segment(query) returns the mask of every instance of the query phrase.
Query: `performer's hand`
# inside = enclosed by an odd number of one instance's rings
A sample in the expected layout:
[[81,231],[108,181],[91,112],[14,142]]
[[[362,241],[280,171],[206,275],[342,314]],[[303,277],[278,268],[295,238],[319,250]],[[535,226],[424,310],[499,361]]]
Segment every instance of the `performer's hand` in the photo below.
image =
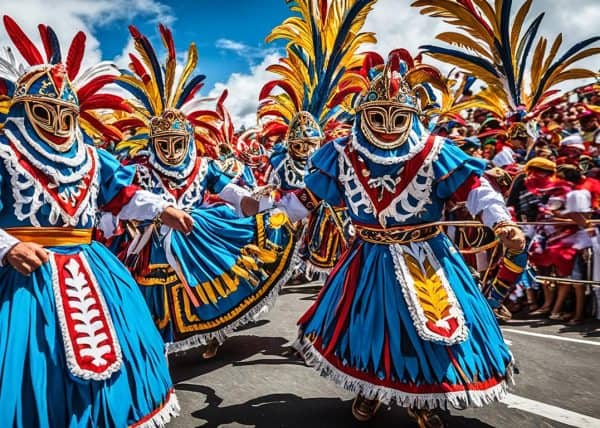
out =
[[249,197],[243,197],[240,203],[240,207],[244,216],[253,216],[257,214],[259,210],[259,201],[253,198]]
[[523,251],[526,242],[525,237],[522,231],[518,226],[514,225],[505,225],[495,229],[496,234],[500,239],[503,245],[506,249]]
[[173,229],[186,234],[191,232],[193,228],[194,220],[189,214],[182,210],[176,208],[172,206],[168,206],[163,212],[160,217],[160,219],[163,223],[165,225]]
[[43,264],[47,262],[49,258],[48,251],[38,244],[25,242],[20,242],[14,246],[6,253],[6,261],[15,269],[20,273],[27,276],[39,268]]

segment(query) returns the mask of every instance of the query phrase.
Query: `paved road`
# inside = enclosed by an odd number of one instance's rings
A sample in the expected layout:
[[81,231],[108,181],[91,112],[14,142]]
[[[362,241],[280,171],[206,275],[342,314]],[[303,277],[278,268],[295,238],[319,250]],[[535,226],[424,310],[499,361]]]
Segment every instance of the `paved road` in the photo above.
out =
[[[200,349],[171,357],[171,367],[183,413],[169,427],[272,427],[307,428],[330,427],[392,427],[417,428],[415,424],[401,408],[382,409],[369,424],[358,424],[349,413],[353,396],[319,376],[290,353],[289,346],[296,334],[295,322],[316,296],[316,287],[285,288],[274,309],[254,326],[239,332],[225,343],[214,360],[202,361]],[[543,322],[515,321],[502,327],[518,362],[520,373],[516,378],[517,385],[506,403],[498,403],[484,409],[449,412],[443,416],[448,427],[500,427],[536,428],[541,427],[600,427],[600,324],[596,323],[570,329],[560,325],[549,325]]]

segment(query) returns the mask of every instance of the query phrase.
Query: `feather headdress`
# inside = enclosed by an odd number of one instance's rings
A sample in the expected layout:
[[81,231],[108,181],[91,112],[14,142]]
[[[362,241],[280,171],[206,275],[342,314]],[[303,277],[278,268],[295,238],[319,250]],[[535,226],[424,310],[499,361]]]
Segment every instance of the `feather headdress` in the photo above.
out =
[[428,45],[422,47],[425,53],[439,60],[453,65],[485,82],[487,89],[478,96],[481,107],[506,116],[527,114],[531,118],[545,109],[549,100],[560,91],[554,88],[561,82],[598,76],[596,72],[583,68],[571,68],[573,64],[583,59],[600,53],[600,48],[592,46],[600,41],[599,35],[577,43],[559,56],[559,52],[562,42],[562,34],[558,34],[547,51],[548,39],[537,35],[545,13],[538,14],[526,27],[525,25],[533,0],[525,0],[511,19],[513,0],[495,0],[492,5],[486,0],[417,0],[411,5],[422,9],[420,13],[440,18],[456,27],[456,31],[439,33],[436,38],[451,45],[447,47]]
[[[7,32],[14,46],[26,62],[26,65],[18,63],[11,48],[5,48],[4,54],[0,59],[0,123],[4,123],[12,102],[20,95],[16,83],[32,68],[45,65],[62,67],[64,75],[76,97],[71,99],[78,105],[80,127],[97,142],[119,141],[123,138],[120,131],[103,120],[106,111],[131,111],[130,107],[119,97],[108,93],[101,93],[100,90],[117,78],[119,74],[118,69],[112,63],[102,62],[81,72],[80,71],[85,50],[86,35],[80,31],[74,37],[64,59],[55,31],[49,26],[40,23],[38,28],[44,50],[43,54],[12,18],[5,15],[3,21]],[[32,93],[27,96],[36,96]]]
[[[133,38],[136,53],[130,53],[130,70],[121,70],[122,74],[115,83],[135,97],[130,102],[134,110],[133,114],[116,121],[114,125],[120,129],[129,131],[130,137],[117,146],[117,151],[126,152],[132,157],[147,146],[151,130],[150,125],[151,119],[160,116],[168,110],[180,112],[194,127],[202,124],[206,111],[201,108],[212,99],[196,97],[202,87],[205,76],[201,74],[193,74],[198,62],[198,52],[195,44],[191,43],[188,49],[187,59],[180,76],[176,78],[176,51],[171,30],[160,24],[159,31],[167,54],[164,65],[160,63],[155,50],[148,38],[132,25],[128,28]],[[202,133],[198,131],[194,133],[198,141],[202,141]],[[199,147],[201,153],[203,148]]]
[[264,122],[271,118],[289,125],[300,112],[309,112],[323,129],[330,120],[342,119],[346,111],[333,103],[340,81],[347,71],[361,66],[364,57],[356,51],[366,43],[375,43],[376,39],[373,33],[361,32],[363,25],[376,0],[341,0],[332,2],[327,0],[288,0],[291,10],[300,15],[290,17],[272,31],[266,40],[269,42],[280,39],[287,41],[286,56],[277,63],[266,68],[281,77],[268,83],[262,89],[260,96],[259,119]]

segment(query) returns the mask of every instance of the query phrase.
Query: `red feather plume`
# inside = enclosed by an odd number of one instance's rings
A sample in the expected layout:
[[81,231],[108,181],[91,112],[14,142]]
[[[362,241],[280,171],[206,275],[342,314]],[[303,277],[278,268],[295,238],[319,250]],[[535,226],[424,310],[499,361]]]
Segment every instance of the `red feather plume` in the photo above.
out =
[[48,27],[44,24],[40,24],[39,23],[38,28],[42,42],[46,55],[47,62],[49,62],[52,55],[52,49],[48,35],[47,29]]
[[45,62],[42,57],[41,53],[13,19],[9,15],[4,15],[3,19],[4,25],[11,40],[14,44],[25,60],[30,66],[42,64]]
[[68,76],[71,81],[75,79],[80,70],[84,54],[85,49],[86,35],[80,30],[74,37],[70,45],[65,64],[66,64],[67,72]]

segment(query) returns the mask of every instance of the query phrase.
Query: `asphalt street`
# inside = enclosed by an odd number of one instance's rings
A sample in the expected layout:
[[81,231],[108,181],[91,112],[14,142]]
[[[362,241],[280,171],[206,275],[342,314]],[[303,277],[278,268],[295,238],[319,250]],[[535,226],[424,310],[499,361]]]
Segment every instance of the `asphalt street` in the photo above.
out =
[[[227,341],[213,360],[203,361],[200,349],[170,357],[171,369],[182,409],[181,416],[170,423],[169,428],[198,427],[291,427],[306,428],[329,427],[417,427],[402,408],[382,408],[371,422],[362,424],[354,421],[350,412],[353,395],[340,389],[300,361],[289,348],[296,335],[295,322],[316,297],[319,287],[309,286],[284,288],[275,308],[255,324],[238,332]],[[482,409],[446,412],[442,415],[447,427],[515,427],[522,428],[555,427],[600,427],[600,323],[594,322],[572,328],[540,320],[516,320],[502,326],[517,361],[519,370],[514,390],[505,401]]]

